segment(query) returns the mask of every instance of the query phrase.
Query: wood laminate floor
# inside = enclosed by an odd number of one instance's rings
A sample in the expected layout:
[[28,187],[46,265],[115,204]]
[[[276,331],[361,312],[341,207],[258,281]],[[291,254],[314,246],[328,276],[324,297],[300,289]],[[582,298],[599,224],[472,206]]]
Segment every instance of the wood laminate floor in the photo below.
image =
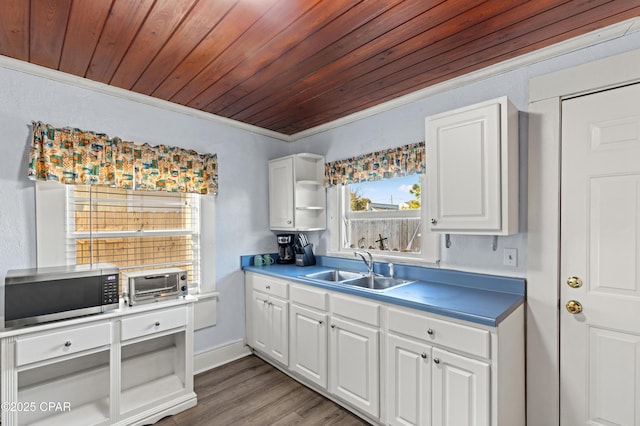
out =
[[358,417],[317,393],[299,383],[254,355],[251,355],[195,376],[194,387],[198,397],[198,405],[179,414],[162,419],[155,425],[166,426],[235,426],[254,425],[258,426],[275,425],[337,425],[344,426],[369,425]]

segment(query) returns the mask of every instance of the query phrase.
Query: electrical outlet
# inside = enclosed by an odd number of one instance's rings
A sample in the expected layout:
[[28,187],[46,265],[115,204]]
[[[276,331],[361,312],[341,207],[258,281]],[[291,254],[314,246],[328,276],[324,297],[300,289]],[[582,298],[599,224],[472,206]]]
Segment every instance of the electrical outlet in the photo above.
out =
[[506,266],[511,266],[516,267],[517,265],[517,249],[511,248],[505,248],[503,252],[503,264]]

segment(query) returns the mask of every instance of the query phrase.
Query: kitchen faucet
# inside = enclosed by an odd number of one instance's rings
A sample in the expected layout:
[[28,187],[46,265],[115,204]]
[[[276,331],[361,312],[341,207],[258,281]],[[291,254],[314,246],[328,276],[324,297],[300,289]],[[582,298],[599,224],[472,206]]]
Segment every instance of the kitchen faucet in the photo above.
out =
[[374,269],[374,264],[372,256],[370,252],[366,251],[365,252],[368,256],[368,261],[363,254],[358,252],[354,252],[354,257],[360,256],[367,266],[368,270],[368,274],[371,278],[372,277],[374,276],[373,267]]

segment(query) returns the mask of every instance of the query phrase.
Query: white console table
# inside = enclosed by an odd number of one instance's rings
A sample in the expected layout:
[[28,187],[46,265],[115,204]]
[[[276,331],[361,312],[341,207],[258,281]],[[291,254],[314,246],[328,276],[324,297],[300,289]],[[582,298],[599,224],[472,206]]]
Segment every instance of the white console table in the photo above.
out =
[[132,425],[153,423],[165,416],[174,414],[196,405],[197,397],[193,390],[193,315],[195,298],[188,297],[174,300],[134,307],[124,306],[120,309],[101,314],[0,332],[0,368],[1,422],[3,426],[28,425]]

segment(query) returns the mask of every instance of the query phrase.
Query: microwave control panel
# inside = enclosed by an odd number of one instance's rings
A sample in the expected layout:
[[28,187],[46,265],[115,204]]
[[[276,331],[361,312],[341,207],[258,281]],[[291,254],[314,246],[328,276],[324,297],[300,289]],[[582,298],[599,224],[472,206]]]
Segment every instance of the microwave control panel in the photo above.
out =
[[119,302],[119,278],[118,274],[112,274],[108,275],[103,275],[103,304],[111,304]]

